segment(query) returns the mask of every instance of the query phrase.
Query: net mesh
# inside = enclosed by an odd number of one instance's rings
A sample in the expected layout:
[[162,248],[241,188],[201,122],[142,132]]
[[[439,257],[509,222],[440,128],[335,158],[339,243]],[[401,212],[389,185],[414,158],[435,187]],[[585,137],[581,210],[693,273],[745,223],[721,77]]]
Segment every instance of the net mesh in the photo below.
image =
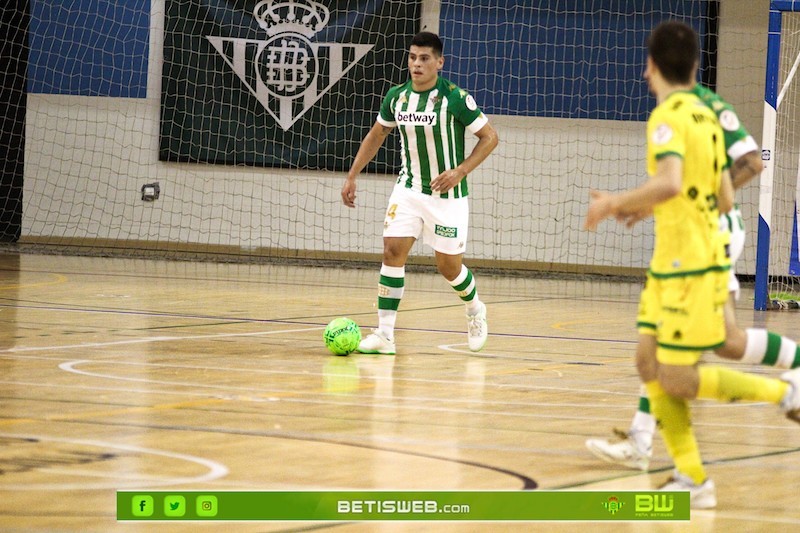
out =
[[[72,252],[206,256],[222,259],[305,258],[355,262],[375,259],[383,250],[380,237],[386,203],[399,165],[399,139],[394,133],[359,181],[356,211],[341,206],[340,191],[346,171],[389,86],[405,79],[408,37],[420,27],[431,2],[382,1],[284,2],[171,0],[85,1],[63,3],[30,1],[30,53],[25,108],[24,190],[19,236],[21,243],[45,245]],[[640,183],[645,174],[643,123],[654,103],[642,79],[645,37],[654,24],[668,17],[689,21],[700,33],[704,49],[702,79],[713,84],[717,28],[716,2],[678,1],[648,2],[645,8],[606,0],[575,3],[494,1],[462,2],[444,0],[427,26],[443,35],[446,61],[442,75],[472,93],[501,135],[501,146],[470,176],[471,212],[468,259],[488,266],[583,272],[641,271],[652,252],[652,227],[648,222],[629,230],[609,222],[595,235],[581,230],[590,189],[622,190]],[[256,8],[278,11],[296,3],[329,10],[328,23],[309,34],[263,27]],[[314,69],[325,76],[301,99],[298,87],[278,89],[270,75],[287,75],[289,49],[315,57]],[[419,244],[414,255],[431,256]],[[144,194],[158,184],[159,195]]]

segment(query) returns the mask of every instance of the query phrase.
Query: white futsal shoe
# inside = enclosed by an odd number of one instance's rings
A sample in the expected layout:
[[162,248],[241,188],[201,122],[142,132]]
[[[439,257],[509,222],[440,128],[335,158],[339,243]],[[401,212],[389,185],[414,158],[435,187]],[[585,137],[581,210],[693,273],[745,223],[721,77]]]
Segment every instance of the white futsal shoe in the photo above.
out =
[[710,509],[715,508],[717,504],[715,484],[711,479],[706,479],[703,483],[698,485],[690,478],[675,470],[672,476],[666,483],[658,488],[662,491],[688,491],[690,494],[690,507],[693,509]]
[[467,315],[468,327],[468,341],[469,349],[474,352],[480,351],[486,343],[488,336],[488,325],[486,317],[487,313],[486,305],[481,302],[481,306],[478,312],[473,315]]
[[396,351],[395,340],[387,338],[380,330],[373,330],[373,333],[362,339],[356,351],[360,353],[367,354],[395,355]]
[[614,429],[615,434],[620,440],[614,442],[604,439],[591,438],[586,441],[586,447],[597,457],[607,462],[622,465],[627,467],[644,471],[648,469],[651,456],[652,456],[652,447],[646,448],[637,440],[632,432],[626,433],[618,429]]

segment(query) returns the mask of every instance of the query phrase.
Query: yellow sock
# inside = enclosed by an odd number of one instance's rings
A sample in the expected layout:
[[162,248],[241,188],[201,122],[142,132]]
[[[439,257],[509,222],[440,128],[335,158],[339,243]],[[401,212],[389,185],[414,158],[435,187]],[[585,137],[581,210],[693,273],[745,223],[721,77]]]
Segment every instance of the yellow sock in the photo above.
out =
[[707,479],[691,424],[688,401],[668,396],[656,379],[645,384],[650,401],[651,412],[655,417],[669,454],[673,460],[676,469],[681,473],[691,478],[695,483],[700,484]]
[[698,368],[699,380],[698,398],[715,399],[726,401],[744,400],[749,401],[761,401],[779,404],[787,391],[788,384],[778,379],[763,377],[732,370],[726,367],[703,365]]

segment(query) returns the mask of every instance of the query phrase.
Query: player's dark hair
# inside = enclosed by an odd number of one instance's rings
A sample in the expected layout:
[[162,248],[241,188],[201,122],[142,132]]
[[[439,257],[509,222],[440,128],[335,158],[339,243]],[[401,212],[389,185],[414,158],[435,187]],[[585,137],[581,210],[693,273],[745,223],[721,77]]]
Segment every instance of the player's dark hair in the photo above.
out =
[[443,52],[443,44],[438,35],[430,32],[419,32],[412,38],[411,45],[421,47],[430,47],[436,55],[441,56]]
[[647,41],[648,53],[666,81],[683,84],[692,82],[699,53],[698,34],[688,25],[678,21],[668,21],[660,24],[653,29]]

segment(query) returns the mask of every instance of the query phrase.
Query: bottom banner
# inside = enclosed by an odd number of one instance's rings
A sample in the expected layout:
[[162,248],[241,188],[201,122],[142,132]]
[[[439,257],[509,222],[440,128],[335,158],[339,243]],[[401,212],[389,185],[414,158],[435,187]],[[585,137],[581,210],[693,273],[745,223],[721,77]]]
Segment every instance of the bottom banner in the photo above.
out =
[[635,491],[314,491],[155,491],[118,491],[117,496],[117,520],[202,521],[685,521],[690,519],[689,492]]

